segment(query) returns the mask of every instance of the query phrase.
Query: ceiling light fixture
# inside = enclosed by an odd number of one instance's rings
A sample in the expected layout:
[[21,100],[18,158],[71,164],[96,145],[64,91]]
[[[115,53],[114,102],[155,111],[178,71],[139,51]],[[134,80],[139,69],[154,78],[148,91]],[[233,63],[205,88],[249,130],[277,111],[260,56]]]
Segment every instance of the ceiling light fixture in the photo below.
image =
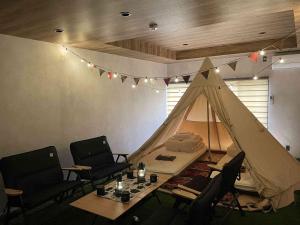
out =
[[153,22],[149,24],[149,29],[152,31],[156,31],[158,28],[158,24]]
[[57,33],[61,33],[65,31],[64,30],[60,28],[56,28],[54,31]]
[[123,11],[119,13],[121,14],[120,15],[124,17],[128,17],[132,15],[129,11]]

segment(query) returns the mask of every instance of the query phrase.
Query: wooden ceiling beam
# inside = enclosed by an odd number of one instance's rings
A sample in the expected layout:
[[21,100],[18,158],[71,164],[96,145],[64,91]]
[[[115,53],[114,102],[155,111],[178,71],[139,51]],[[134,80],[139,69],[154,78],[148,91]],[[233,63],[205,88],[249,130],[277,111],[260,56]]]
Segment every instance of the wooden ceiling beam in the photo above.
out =
[[249,52],[253,52],[266,47],[275,43],[274,46],[269,47],[267,50],[271,50],[279,48],[279,49],[292,48],[296,47],[297,45],[296,36],[292,36],[290,37],[284,41],[279,41],[282,39],[273,39],[258,41],[243,43],[231,44],[222,46],[218,46],[203,48],[187,50],[179,51],[176,52],[176,60],[180,60],[198,58],[213,56],[226,55],[244,53]]
[[137,52],[156,56],[175,60],[176,58],[176,52],[161,46],[148,42],[137,39],[130,39],[126,40],[123,40],[114,42],[106,43],[106,44],[126,49]]
[[294,10],[294,19],[296,32],[297,42],[297,47],[300,48],[300,6],[295,6],[293,12]]

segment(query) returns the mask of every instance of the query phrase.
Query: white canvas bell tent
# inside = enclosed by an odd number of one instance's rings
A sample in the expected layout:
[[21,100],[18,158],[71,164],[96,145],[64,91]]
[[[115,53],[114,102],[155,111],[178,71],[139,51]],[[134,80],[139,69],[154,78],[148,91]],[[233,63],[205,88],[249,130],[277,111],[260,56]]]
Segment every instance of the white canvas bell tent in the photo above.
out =
[[[294,191],[300,189],[300,165],[280,144],[269,132],[240,101],[228,87],[218,74],[214,72],[213,66],[210,60],[206,58],[201,68],[180,100],[164,122],[157,130],[130,158],[131,162],[135,163],[145,161],[147,157],[158,149],[172,136],[177,132],[190,131],[199,134],[203,139],[207,147],[214,149],[225,149],[233,142],[236,148],[244,151],[246,155],[245,164],[255,184],[257,191],[264,197],[270,199],[274,208],[284,207],[294,201]],[[186,161],[185,156],[179,156],[177,163],[182,161],[181,168],[185,167],[193,161],[196,157],[192,157]],[[209,70],[208,77],[203,76],[202,72]],[[154,165],[158,167],[164,164],[159,162]],[[163,167],[172,167],[172,162],[168,162],[168,166]],[[178,168],[174,171],[174,175],[178,172]],[[201,150],[199,154],[204,154]]]

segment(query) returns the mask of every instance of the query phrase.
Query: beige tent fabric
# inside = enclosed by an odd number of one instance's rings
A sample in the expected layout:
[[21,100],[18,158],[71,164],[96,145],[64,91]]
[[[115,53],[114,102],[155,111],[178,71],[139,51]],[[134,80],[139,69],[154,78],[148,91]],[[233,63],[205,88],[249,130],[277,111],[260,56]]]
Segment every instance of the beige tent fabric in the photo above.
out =
[[[131,162],[135,163],[142,161],[143,157],[153,151],[156,147],[161,145],[178,130],[185,119],[189,119],[189,115],[185,115],[191,111],[195,116],[195,111],[189,109],[196,103],[200,101],[198,96],[205,96],[218,118],[226,129],[237,149],[243,150],[246,154],[246,164],[252,177],[256,184],[256,188],[263,197],[271,199],[274,209],[283,207],[294,201],[293,191],[300,189],[300,165],[263,126],[226,85],[219,75],[214,72],[213,66],[210,60],[206,58],[199,72],[187,90],[163,124],[141,148],[130,157]],[[201,72],[210,69],[208,80],[202,76]]]

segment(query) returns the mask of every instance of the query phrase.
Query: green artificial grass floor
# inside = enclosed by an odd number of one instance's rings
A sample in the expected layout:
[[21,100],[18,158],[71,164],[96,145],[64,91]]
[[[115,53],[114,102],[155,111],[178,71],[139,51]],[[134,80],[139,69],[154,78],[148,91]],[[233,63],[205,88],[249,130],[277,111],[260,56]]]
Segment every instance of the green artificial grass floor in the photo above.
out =
[[[83,211],[72,207],[68,204],[72,201],[71,199],[60,204],[53,203],[43,207],[42,209],[35,210],[34,212],[30,212],[27,216],[27,225],[92,225],[94,217],[92,214]],[[297,193],[296,197],[297,201],[289,206],[281,209],[276,212],[265,214],[261,212],[246,212],[246,216],[242,217],[238,211],[233,211],[227,218],[223,224],[226,225],[300,225],[300,193]],[[147,219],[160,205],[156,198],[152,197],[147,199],[127,212],[124,216],[120,218],[116,224],[125,225],[131,225],[132,216],[138,216],[142,221]],[[172,207],[174,201],[173,197],[163,193],[158,193],[158,194],[163,206]],[[98,217],[95,225],[110,224],[106,219]],[[11,225],[17,225],[22,224],[22,219],[19,217],[10,221]],[[223,215],[227,211],[222,208],[217,208],[216,215],[217,217]],[[215,220],[213,224],[217,224],[218,220]]]

